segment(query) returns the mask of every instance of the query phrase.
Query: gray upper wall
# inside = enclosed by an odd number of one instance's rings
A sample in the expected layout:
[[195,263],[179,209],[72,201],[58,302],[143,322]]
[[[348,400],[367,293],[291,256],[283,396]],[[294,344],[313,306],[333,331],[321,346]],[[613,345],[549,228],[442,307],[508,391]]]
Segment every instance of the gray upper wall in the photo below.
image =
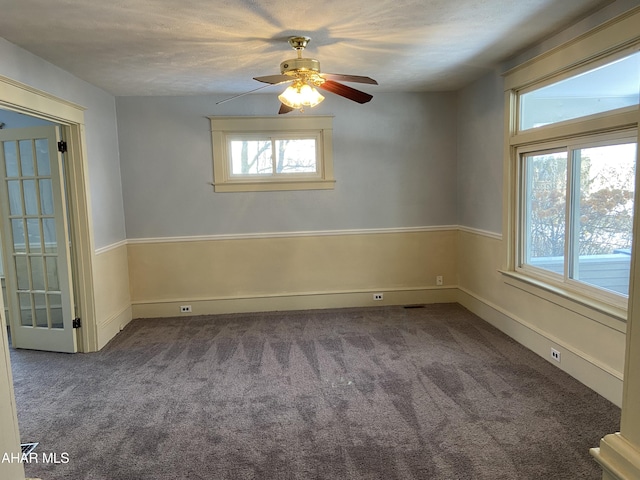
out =
[[334,168],[336,181],[335,190],[239,193],[213,193],[212,143],[208,115],[274,115],[279,105],[275,93],[250,95],[219,105],[214,104],[222,98],[211,96],[177,97],[119,97],[116,101],[127,235],[129,239],[208,235],[413,227],[456,224],[456,114],[455,95],[447,93],[377,94],[372,88],[374,98],[369,104],[361,105],[333,96],[304,115],[334,115]]
[[83,81],[63,70],[28,52],[0,38],[0,74],[60,98],[80,105],[85,108],[85,127],[88,171],[95,246],[99,248],[119,242],[126,238],[123,207],[115,109],[115,98],[102,90]]
[[457,136],[458,151],[457,194],[458,224],[464,226],[495,233],[502,232],[503,155],[504,121],[504,90],[502,77],[495,71],[478,80],[458,93],[457,102],[458,113]]

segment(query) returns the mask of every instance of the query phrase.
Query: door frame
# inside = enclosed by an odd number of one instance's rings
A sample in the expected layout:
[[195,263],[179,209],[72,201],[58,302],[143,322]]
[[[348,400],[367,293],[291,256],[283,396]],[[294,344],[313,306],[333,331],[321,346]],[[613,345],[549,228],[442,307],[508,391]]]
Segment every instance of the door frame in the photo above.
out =
[[61,125],[62,136],[67,143],[66,166],[67,193],[69,205],[68,215],[71,242],[73,246],[71,254],[73,283],[77,315],[82,319],[82,324],[77,333],[78,352],[92,352],[98,350],[97,327],[95,312],[95,303],[93,279],[93,265],[95,254],[90,203],[84,119],[84,107],[62,99],[9,78],[0,75],[0,108],[44,119]]

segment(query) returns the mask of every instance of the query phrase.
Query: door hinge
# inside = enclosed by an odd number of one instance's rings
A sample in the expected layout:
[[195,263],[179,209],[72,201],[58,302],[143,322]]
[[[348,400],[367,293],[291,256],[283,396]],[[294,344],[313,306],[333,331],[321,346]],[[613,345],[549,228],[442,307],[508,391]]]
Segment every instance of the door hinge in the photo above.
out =
[[67,142],[65,141],[60,141],[57,143],[58,147],[58,151],[61,153],[66,153],[67,151]]
[[79,318],[74,318],[72,322],[72,326],[75,330],[76,329],[81,327],[81,319]]

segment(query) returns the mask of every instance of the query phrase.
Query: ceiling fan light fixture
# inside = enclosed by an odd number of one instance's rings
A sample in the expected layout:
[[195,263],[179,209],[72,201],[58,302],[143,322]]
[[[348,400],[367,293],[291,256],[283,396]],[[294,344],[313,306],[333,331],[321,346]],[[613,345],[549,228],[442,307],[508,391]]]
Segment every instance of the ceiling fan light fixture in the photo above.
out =
[[314,107],[323,101],[324,97],[319,93],[317,89],[307,84],[303,84],[301,85],[294,85],[290,86],[281,94],[278,97],[283,104],[295,109],[299,109],[305,106]]

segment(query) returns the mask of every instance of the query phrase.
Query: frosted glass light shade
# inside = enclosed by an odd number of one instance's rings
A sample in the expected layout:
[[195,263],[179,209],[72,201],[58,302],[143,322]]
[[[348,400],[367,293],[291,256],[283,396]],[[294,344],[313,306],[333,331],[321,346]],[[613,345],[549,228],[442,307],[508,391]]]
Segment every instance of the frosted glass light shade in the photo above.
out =
[[278,96],[279,100],[284,104],[292,108],[297,109],[301,108],[304,106],[314,107],[323,101],[324,97],[314,88],[307,84],[304,84],[300,86],[289,86],[282,94]]

